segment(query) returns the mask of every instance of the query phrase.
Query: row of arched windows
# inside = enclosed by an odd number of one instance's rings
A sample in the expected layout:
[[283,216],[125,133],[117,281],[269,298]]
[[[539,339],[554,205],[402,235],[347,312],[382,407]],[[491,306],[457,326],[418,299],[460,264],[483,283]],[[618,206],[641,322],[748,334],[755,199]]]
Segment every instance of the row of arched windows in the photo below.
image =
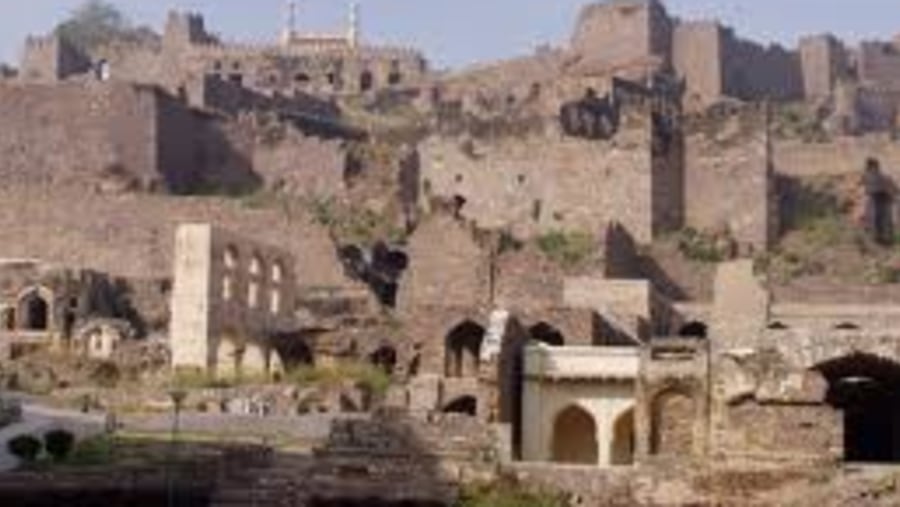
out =
[[[452,378],[469,377],[477,376],[480,365],[480,356],[482,343],[486,332],[485,328],[475,322],[467,320],[453,328],[446,337],[445,344],[445,375]],[[542,343],[549,346],[560,347],[565,345],[565,338],[559,330],[543,321],[527,329],[530,341]]]
[[[285,277],[284,266],[280,261],[275,260],[267,271],[263,258],[255,252],[251,257],[247,265],[248,282],[247,284],[246,303],[249,308],[254,309],[260,307],[261,301],[263,278],[267,278],[272,285],[268,293],[268,312],[278,315],[282,309],[282,292],[280,286],[283,282]],[[235,296],[235,286],[238,276],[237,272],[241,263],[239,250],[235,246],[229,245],[224,251],[222,261],[225,268],[225,272],[222,278],[222,300],[231,301]]]

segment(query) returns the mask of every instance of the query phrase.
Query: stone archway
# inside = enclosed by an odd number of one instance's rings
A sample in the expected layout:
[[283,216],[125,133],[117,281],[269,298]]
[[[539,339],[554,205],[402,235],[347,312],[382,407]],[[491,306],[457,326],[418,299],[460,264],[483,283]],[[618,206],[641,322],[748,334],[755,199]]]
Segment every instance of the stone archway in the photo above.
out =
[[28,331],[45,331],[49,329],[50,325],[50,305],[47,298],[42,294],[39,289],[32,289],[23,294],[20,298],[18,304],[19,328]]
[[243,363],[245,348],[242,342],[230,335],[223,335],[219,340],[216,352],[216,376],[220,378],[236,378],[241,375],[243,368]]
[[844,460],[862,462],[900,463],[900,362],[868,354],[854,353],[846,356],[830,360],[814,367],[829,382],[825,401],[843,414],[843,440]]
[[598,465],[597,425],[592,415],[580,407],[573,405],[561,411],[555,418],[553,429],[553,438],[552,457],[554,462],[569,464]]
[[692,338],[707,338],[708,332],[708,325],[699,321],[691,321],[682,326],[679,330],[678,335],[679,337]]
[[369,362],[374,366],[380,369],[388,375],[393,375],[397,362],[397,353],[395,349],[389,345],[383,345],[369,355]]
[[465,396],[461,396],[446,404],[443,409],[443,413],[452,413],[465,414],[473,417],[477,415],[477,399],[473,396],[467,395]]
[[544,322],[539,322],[539,323],[529,328],[528,333],[531,340],[555,347],[561,347],[565,345],[565,339],[563,334],[556,328]]
[[360,91],[365,92],[369,91],[373,89],[375,85],[375,80],[374,75],[370,70],[365,70],[360,74],[359,83]]
[[480,354],[482,342],[485,334],[485,329],[477,323],[470,321],[465,321],[455,327],[447,334],[445,342],[445,375],[450,378],[473,377],[478,375],[480,364]]
[[634,413],[634,409],[630,408],[617,417],[613,425],[612,434],[613,438],[611,443],[610,452],[611,465],[631,465],[634,461],[635,442]]
[[693,427],[695,419],[695,399],[681,390],[668,390],[657,395],[652,402],[651,451],[654,455],[687,456],[693,453]]

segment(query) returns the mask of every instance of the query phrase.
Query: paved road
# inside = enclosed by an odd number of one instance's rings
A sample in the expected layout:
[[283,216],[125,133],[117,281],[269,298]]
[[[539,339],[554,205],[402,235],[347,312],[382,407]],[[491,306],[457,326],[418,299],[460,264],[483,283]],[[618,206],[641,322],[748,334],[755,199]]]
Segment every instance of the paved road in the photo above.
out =
[[15,468],[18,464],[18,460],[7,451],[7,442],[11,439],[23,434],[32,434],[40,437],[44,432],[56,429],[65,429],[75,434],[77,440],[102,433],[105,429],[105,414],[85,414],[75,411],[55,409],[35,404],[23,404],[22,409],[22,421],[0,429],[0,472]]

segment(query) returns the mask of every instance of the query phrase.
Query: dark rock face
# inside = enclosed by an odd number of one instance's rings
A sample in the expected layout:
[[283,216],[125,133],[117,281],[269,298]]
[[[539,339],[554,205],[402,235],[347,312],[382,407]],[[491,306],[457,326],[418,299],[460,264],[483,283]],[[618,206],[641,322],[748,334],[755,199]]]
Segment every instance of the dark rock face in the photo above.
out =
[[589,89],[582,99],[564,104],[560,111],[560,121],[563,131],[569,136],[600,140],[604,140],[612,138],[618,130],[620,117],[619,111],[610,96],[597,97],[595,90]]
[[378,242],[370,250],[354,245],[341,246],[338,253],[347,275],[368,285],[383,306],[395,307],[398,283],[403,273],[407,268],[409,263],[408,255],[399,250],[393,249],[382,242]]

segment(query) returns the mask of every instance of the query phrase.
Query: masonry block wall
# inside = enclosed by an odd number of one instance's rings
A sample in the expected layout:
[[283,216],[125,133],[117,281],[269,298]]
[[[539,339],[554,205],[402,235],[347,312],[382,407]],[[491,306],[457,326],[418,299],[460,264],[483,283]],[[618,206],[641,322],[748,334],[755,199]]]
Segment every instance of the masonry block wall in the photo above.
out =
[[723,79],[724,73],[722,54],[723,36],[721,27],[717,22],[680,22],[674,30],[673,45],[673,65],[680,75],[685,79],[688,98],[699,101],[715,100],[725,94]]
[[669,180],[655,177],[680,170],[678,165],[670,166],[661,162],[652,148],[653,127],[649,106],[637,106],[624,110],[618,134],[610,141],[592,141],[552,134],[529,135],[524,138],[510,137],[484,141],[459,138],[431,138],[421,146],[422,161],[423,199],[432,196],[463,199],[460,214],[485,228],[511,228],[519,237],[528,237],[552,230],[581,230],[600,236],[609,222],[619,222],[641,243],[650,242],[658,229],[677,221],[677,217],[659,218],[654,214],[678,201],[677,194],[667,194],[662,188]]
[[159,98],[155,91],[128,85],[88,84],[40,84],[28,85],[11,83],[0,86],[0,172],[8,183],[70,183],[98,179],[111,174],[130,178],[144,187],[161,179],[157,165],[157,110]]
[[849,71],[849,64],[848,55],[841,41],[829,34],[806,37],[801,40],[799,45],[804,81],[804,94],[809,99],[818,99],[828,97],[834,91],[839,79],[846,78]]
[[726,29],[724,33],[722,58],[724,87],[728,96],[750,101],[763,99],[782,100],[798,100],[803,98],[803,84],[802,69],[799,56],[795,51],[790,51],[776,45],[766,47],[751,41],[739,38],[732,29]]
[[68,266],[89,268],[119,276],[141,279],[163,279],[172,277],[175,230],[182,222],[206,222],[225,227],[253,241],[280,245],[294,256],[304,260],[298,267],[298,277],[305,285],[324,287],[349,287],[326,231],[302,216],[292,220],[279,210],[249,209],[236,200],[206,197],[174,199],[170,196],[134,194],[111,196],[71,189],[56,189],[33,186],[0,189],[0,238],[7,256],[44,259]]
[[491,299],[489,251],[477,243],[470,228],[449,216],[437,214],[418,227],[414,235],[410,238],[407,250],[411,263],[401,283],[398,295],[398,308],[411,310],[419,306],[434,306],[488,308]]
[[20,71],[20,78],[25,81],[32,82],[55,82],[66,78],[72,75],[91,71],[91,61],[57,36],[51,35],[46,37],[33,37],[26,40]]
[[571,43],[572,48],[594,64],[616,67],[631,65],[652,60],[667,61],[671,50],[671,22],[662,5],[655,0],[617,0],[591,4],[583,9],[578,19]]
[[754,251],[765,251],[777,232],[773,210],[773,171],[766,109],[759,106],[740,109],[724,116],[699,116],[688,119],[686,146],[686,224],[698,230],[721,231],[727,230],[740,244],[752,247]]
[[174,367],[197,367],[225,375],[237,373],[263,373],[280,368],[280,360],[270,346],[272,335],[290,330],[294,321],[294,297],[296,285],[292,258],[287,252],[252,242],[206,224],[183,224],[176,231],[172,311],[170,333]]
[[900,48],[897,44],[888,42],[865,42],[860,45],[857,55],[857,71],[861,82],[878,89],[900,89]]
[[808,143],[797,140],[780,140],[773,142],[774,165],[778,173],[790,176],[805,177],[816,175],[827,175],[831,176],[861,174],[865,168],[867,159],[872,158],[878,161],[882,171],[895,181],[900,181],[900,144],[891,140],[889,136],[870,135],[857,137],[837,137],[826,143]]

